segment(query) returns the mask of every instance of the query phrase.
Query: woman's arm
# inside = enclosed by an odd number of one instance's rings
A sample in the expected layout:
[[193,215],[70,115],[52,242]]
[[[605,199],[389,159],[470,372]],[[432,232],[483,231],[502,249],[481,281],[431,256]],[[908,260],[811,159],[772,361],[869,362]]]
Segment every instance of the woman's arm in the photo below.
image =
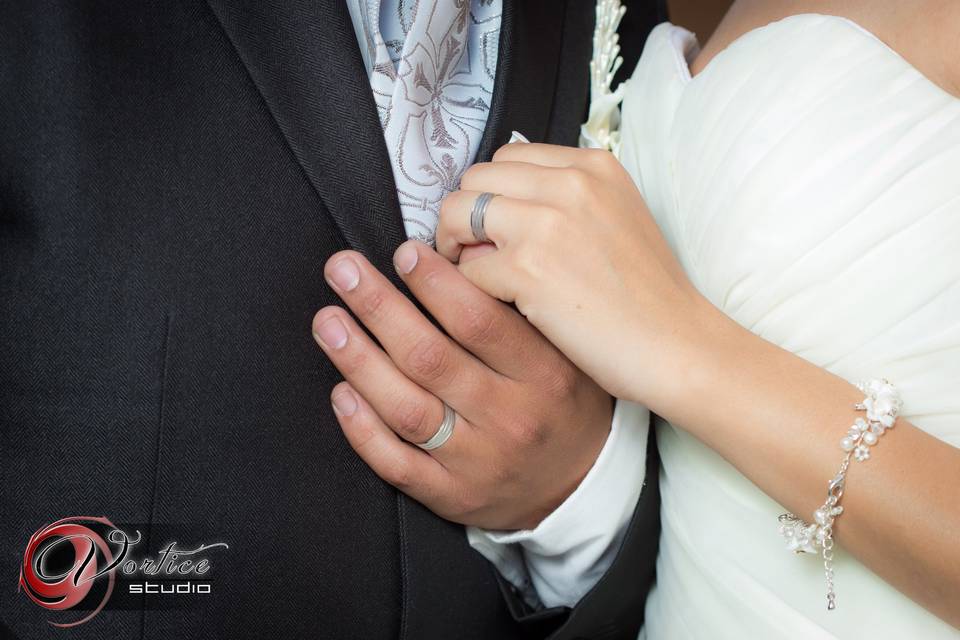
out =
[[[807,520],[826,499],[826,484],[836,474],[844,453],[838,444],[858,415],[852,408],[864,395],[848,382],[750,333],[712,308],[704,309],[700,326],[706,327],[682,370],[674,373],[686,381],[657,409],[675,424],[684,427],[724,457],[771,497]],[[960,529],[960,451],[901,419],[870,450],[870,460],[851,464],[842,501],[843,513],[836,521],[836,538],[867,566],[916,602],[960,628],[960,545],[956,534]]]
[[[705,442],[776,500],[806,519],[825,500],[827,483],[835,476],[844,453],[838,444],[858,414],[852,407],[864,397],[853,385],[743,329],[710,304],[693,288],[666,244],[630,177],[608,153],[530,144],[503,147],[491,163],[473,166],[462,179],[463,191],[451,195],[444,204],[438,234],[438,251],[455,260],[462,246],[474,242],[469,220],[473,200],[483,190],[500,193],[488,207],[484,229],[497,248],[459,265],[464,274],[478,286],[508,302],[513,302],[544,334],[613,395],[640,402]],[[835,526],[838,541],[902,592],[953,624],[960,627],[960,545],[956,544],[960,521],[960,451],[902,420],[874,447],[871,459],[850,468],[842,513]]]

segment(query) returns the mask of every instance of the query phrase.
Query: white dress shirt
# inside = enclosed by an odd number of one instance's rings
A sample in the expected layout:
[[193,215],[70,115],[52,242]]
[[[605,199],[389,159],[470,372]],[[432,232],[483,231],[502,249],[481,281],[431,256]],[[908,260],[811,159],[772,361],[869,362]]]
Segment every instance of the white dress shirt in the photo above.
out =
[[[453,0],[424,0],[414,3],[401,0],[347,0],[385,135],[408,237],[433,242],[440,200],[458,186],[461,175],[474,160],[490,108],[498,52],[501,0],[473,0],[467,4]],[[573,606],[589,591],[612,564],[640,494],[644,477],[649,415],[645,407],[618,400],[607,440],[593,467],[566,501],[531,531],[500,532],[467,527],[469,543],[497,567],[503,576],[522,591],[526,600],[534,606]]]

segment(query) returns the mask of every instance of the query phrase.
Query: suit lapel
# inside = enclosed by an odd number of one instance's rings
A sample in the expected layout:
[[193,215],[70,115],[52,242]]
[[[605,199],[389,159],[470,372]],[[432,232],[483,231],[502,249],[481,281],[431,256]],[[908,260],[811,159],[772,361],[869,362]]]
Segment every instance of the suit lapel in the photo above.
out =
[[371,91],[346,3],[342,0],[207,0],[247,69],[289,147],[349,245],[364,254],[383,272],[391,275],[390,261],[393,251],[405,238],[392,171]]
[[[346,3],[342,0],[207,0],[239,55],[295,157],[323,201],[348,244],[367,255],[376,267],[402,287],[390,264],[393,251],[406,237],[382,131]],[[567,2],[558,0],[505,0],[492,105],[476,161],[487,161],[497,148],[508,141],[511,130],[519,130],[533,141],[575,137],[575,133],[549,131],[558,74]],[[493,575],[483,558],[469,551],[463,528],[440,520],[402,494],[397,495],[404,569],[401,573],[403,638],[446,636],[452,622],[424,603],[444,602],[445,586],[463,580],[495,590]],[[498,601],[488,618],[506,615]],[[576,37],[589,37],[587,24]],[[437,561],[454,557],[458,562]]]
[[[560,55],[561,30],[567,3],[557,0],[504,0],[497,70],[493,94],[492,107],[477,155],[477,162],[488,161],[494,151],[508,141],[512,130],[521,131],[533,141],[545,141],[547,137]],[[450,622],[428,603],[445,602],[450,595],[446,585],[464,581],[493,590],[495,586],[494,572],[480,555],[470,550],[463,528],[440,520],[416,502],[400,493],[399,502],[402,552],[406,568],[402,577],[403,604],[401,640],[450,636]],[[483,614],[491,622],[507,614],[498,602],[497,608]],[[487,606],[489,601],[478,598],[470,606]],[[456,562],[443,561],[455,558]]]
[[[406,239],[388,153],[348,9],[344,1],[290,0],[207,0],[249,73],[291,151],[328,210],[348,245],[366,255],[382,272],[393,275],[389,260],[395,248]],[[534,141],[546,141],[557,76],[565,2],[546,0],[504,0],[497,72],[491,109],[476,160],[487,161],[495,150],[509,139],[511,130],[519,130]]]
[[488,161],[495,151],[509,140],[512,131],[517,130],[534,142],[543,142],[547,139],[560,58],[563,20],[567,2],[555,0],[504,0],[497,68],[491,110],[477,156],[477,162]]

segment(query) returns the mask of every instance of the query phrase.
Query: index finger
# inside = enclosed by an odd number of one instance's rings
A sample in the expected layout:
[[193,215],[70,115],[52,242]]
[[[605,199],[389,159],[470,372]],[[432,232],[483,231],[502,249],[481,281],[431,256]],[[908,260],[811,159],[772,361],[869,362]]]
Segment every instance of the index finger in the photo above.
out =
[[325,275],[329,283],[366,328],[374,335],[394,362],[410,379],[462,412],[479,391],[483,392],[490,379],[486,367],[432,324],[420,310],[359,253],[352,251],[342,251],[331,257],[325,267]]
[[591,168],[601,158],[605,159],[611,156],[609,152],[597,149],[586,149],[538,143],[529,143],[525,144],[507,144],[499,148],[492,157],[492,162],[516,162],[533,164],[546,167],[559,168],[567,168],[574,167],[586,170]]
[[530,380],[551,372],[563,363],[563,356],[516,310],[484,292],[466,278],[456,267],[426,245],[416,241],[407,241],[396,251],[394,260],[398,273],[417,298],[456,341],[492,369],[509,378],[516,380]]

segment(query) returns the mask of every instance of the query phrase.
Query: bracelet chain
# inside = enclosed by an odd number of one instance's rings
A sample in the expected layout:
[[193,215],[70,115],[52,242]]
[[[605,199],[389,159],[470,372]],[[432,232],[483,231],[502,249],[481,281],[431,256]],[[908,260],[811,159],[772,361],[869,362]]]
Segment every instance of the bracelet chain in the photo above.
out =
[[819,552],[822,557],[827,588],[827,610],[836,609],[836,597],[834,585],[834,550],[833,527],[835,519],[844,512],[839,503],[844,491],[847,473],[852,459],[862,462],[870,458],[870,447],[876,444],[886,430],[892,428],[902,407],[900,396],[893,385],[885,380],[873,380],[856,386],[866,395],[864,401],[854,404],[854,410],[866,412],[866,419],[858,417],[841,442],[841,447],[846,453],[836,476],[829,482],[826,502],[814,512],[814,523],[808,523],[792,513],[785,513],[779,516],[780,532],[786,540],[788,549],[797,554]]

